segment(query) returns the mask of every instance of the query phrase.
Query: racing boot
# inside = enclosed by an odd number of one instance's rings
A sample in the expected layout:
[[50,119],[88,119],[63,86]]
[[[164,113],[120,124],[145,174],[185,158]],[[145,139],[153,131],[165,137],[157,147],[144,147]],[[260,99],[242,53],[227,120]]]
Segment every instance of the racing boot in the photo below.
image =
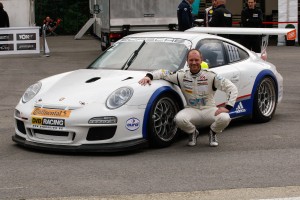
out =
[[210,129],[209,136],[209,145],[212,147],[217,147],[218,145],[217,134],[211,130]]
[[197,142],[197,138],[199,135],[199,133],[197,129],[191,134],[189,134],[189,140],[187,145],[190,146],[195,146]]

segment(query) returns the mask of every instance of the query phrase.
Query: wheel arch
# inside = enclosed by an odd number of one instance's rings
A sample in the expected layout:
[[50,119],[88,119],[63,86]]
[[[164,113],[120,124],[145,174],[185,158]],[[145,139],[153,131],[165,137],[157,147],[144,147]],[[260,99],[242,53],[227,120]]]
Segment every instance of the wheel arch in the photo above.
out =
[[273,82],[274,80],[275,85],[276,89],[275,87],[276,97],[276,104],[278,100],[278,87],[279,89],[278,83],[276,77],[272,71],[270,70],[264,70],[260,72],[256,77],[252,90],[251,94],[252,104],[252,110],[253,108],[254,102],[254,98],[257,88],[260,83],[264,78],[268,77],[272,78]]
[[[279,90],[278,92],[279,85],[278,87],[278,82],[275,75],[274,75],[272,71],[268,70],[263,70],[265,71],[260,72],[256,78],[255,83],[252,90],[251,97],[252,102],[251,103],[252,108],[251,110],[252,112],[251,117],[253,121],[254,122],[258,123],[262,123],[267,122],[271,120],[274,113],[276,109],[276,106],[278,102],[278,98]],[[267,78],[272,80],[274,85],[275,98],[275,102],[274,109],[270,115],[268,116],[264,116],[258,109],[256,102],[257,97],[256,96],[259,85],[263,82],[263,80],[267,79]]]
[[148,138],[148,130],[147,128],[148,126],[151,109],[151,108],[153,104],[161,95],[165,94],[169,94],[176,99],[177,104],[178,102],[179,108],[180,109],[184,108],[184,104],[180,96],[175,90],[168,86],[164,86],[159,88],[152,94],[152,95],[149,100],[146,107],[144,114],[143,126],[142,130],[143,138]]

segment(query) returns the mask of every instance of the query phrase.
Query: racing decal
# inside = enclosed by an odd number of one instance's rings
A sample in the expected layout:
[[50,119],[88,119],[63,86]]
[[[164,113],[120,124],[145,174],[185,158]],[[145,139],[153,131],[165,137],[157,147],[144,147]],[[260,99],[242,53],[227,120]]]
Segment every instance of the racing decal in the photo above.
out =
[[191,90],[185,89],[184,91],[190,94],[193,94],[193,91]]
[[206,104],[206,102],[204,98],[198,98],[194,99],[189,99],[189,105],[194,106],[198,105],[203,106],[207,105]]
[[65,127],[65,119],[60,119],[46,118],[32,117],[32,124],[34,125],[51,126],[61,127]]
[[221,75],[217,75],[216,78],[218,80],[223,80],[224,79]]
[[57,117],[68,118],[70,116],[71,112],[71,110],[65,110],[49,109],[40,108],[36,108],[32,111],[31,115],[39,116],[50,117]]
[[174,74],[168,70],[162,69],[161,68],[161,73],[162,71],[163,76],[168,76],[166,75]]
[[239,102],[239,103],[235,111],[235,113],[239,113],[246,112],[246,110],[243,105],[242,102]]
[[201,74],[199,80],[202,81],[207,81],[207,79],[205,75]]
[[200,85],[208,85],[208,82],[206,81],[199,81],[201,82],[197,82],[198,87]]
[[129,131],[133,131],[137,130],[140,126],[140,120],[136,118],[133,117],[133,118],[128,119],[126,122],[126,126],[125,126]]

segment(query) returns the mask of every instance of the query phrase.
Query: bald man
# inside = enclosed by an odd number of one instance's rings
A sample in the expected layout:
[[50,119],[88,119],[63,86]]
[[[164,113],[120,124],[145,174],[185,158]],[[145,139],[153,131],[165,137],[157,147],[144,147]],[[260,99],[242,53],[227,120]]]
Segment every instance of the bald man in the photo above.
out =
[[[151,80],[163,79],[178,85],[181,89],[187,103],[186,107],[175,116],[175,121],[178,128],[179,128],[189,135],[188,146],[195,146],[197,142],[197,138],[199,134],[197,130],[197,126],[210,125],[209,138],[209,145],[213,147],[218,146],[217,134],[222,132],[229,124],[231,119],[228,113],[234,106],[238,92],[237,88],[231,81],[220,76],[211,71],[206,70],[201,68],[202,57],[201,52],[196,49],[191,49],[187,55],[187,62],[190,70],[180,70],[175,73],[171,73],[165,70],[157,70],[151,73],[146,74],[146,76],[138,82],[142,85],[151,85]],[[224,107],[216,107],[214,96],[217,89],[225,92],[227,96],[227,100]]]

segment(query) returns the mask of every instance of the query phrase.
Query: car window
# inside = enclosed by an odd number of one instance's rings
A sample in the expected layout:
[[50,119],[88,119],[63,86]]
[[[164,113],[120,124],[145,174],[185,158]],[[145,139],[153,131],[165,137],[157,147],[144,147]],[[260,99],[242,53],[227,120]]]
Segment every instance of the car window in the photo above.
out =
[[228,57],[229,63],[231,63],[243,60],[249,57],[249,55],[243,50],[238,47],[228,43],[224,42],[225,49],[227,50]]
[[225,57],[225,53],[222,42],[218,40],[210,39],[204,39],[206,40],[201,40],[198,44],[196,48],[201,52],[203,57],[203,61],[207,62],[209,66],[209,68],[213,68],[219,66],[225,65],[226,63]]
[[170,38],[125,38],[114,44],[111,48],[106,51],[95,61],[87,68],[98,69],[121,69],[128,60],[133,56],[135,51],[139,48],[145,40],[145,43],[138,52],[137,56],[133,58],[127,70],[142,70],[151,71],[159,69],[166,69],[171,71],[175,71],[183,67],[186,59],[187,52],[191,45],[191,42],[186,40]]

